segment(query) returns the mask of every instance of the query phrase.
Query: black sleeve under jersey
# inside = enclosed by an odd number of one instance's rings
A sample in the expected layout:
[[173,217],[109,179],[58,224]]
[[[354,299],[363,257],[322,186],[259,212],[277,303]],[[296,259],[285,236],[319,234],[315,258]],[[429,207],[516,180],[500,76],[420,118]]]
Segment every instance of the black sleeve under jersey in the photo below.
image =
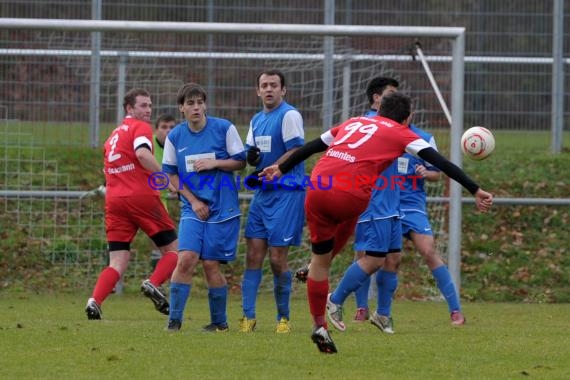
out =
[[448,160],[433,148],[429,147],[421,150],[416,155],[438,168],[448,176],[458,182],[472,194],[475,194],[480,187],[471,178],[467,176],[463,170]]
[[295,166],[310,157],[312,154],[325,151],[328,147],[323,141],[320,137],[307,143],[298,149],[294,152],[282,163],[278,166],[282,174],[286,173],[292,169]]

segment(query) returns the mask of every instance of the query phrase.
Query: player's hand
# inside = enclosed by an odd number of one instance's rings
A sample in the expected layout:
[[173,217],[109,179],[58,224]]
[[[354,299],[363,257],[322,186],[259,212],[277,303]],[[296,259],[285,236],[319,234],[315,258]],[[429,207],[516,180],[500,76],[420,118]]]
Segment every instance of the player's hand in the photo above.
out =
[[478,209],[479,210],[484,213],[488,212],[488,211],[492,205],[493,201],[493,195],[479,188],[475,194],[474,196],[475,196],[476,205]]
[[272,181],[277,178],[279,178],[282,174],[280,170],[278,165],[272,165],[265,168],[259,173],[259,177],[266,177],[267,182],[268,181]]
[[246,156],[246,160],[249,165],[254,166],[255,166],[260,162],[261,156],[260,148],[256,147],[257,146],[253,146],[248,149]]
[[169,194],[178,194],[178,189],[170,182],[167,188],[167,189],[169,192]]
[[209,208],[207,204],[199,200],[196,200],[191,203],[192,207],[192,209],[197,216],[202,220],[206,221],[209,217]]
[[215,169],[217,165],[217,163],[215,159],[200,159],[195,161],[194,161],[193,165],[196,172],[206,171]]
[[428,171],[426,167],[420,164],[419,164],[415,166],[415,173],[423,178],[426,178],[427,174],[427,170]]

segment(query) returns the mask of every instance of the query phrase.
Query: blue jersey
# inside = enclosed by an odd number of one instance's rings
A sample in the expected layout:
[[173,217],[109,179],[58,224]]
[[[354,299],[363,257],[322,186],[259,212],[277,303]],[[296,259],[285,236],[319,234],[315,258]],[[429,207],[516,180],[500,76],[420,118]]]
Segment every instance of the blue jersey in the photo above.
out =
[[[301,115],[295,108],[284,101],[282,101],[280,105],[269,112],[262,111],[253,116],[246,140],[246,149],[252,146],[256,146],[261,150],[260,161],[256,167],[257,171],[273,164],[284,154],[291,149],[297,147],[301,147],[304,143],[304,138],[303,121]],[[303,184],[305,172],[304,163],[300,163],[287,173],[288,180],[286,185],[293,186]],[[271,189],[270,185],[267,189]]]
[[[397,163],[395,160],[391,165],[382,172],[375,185],[368,207],[359,217],[358,222],[363,222],[400,216],[400,183],[403,183],[403,179],[399,179],[397,171]],[[363,115],[369,117],[377,116],[377,110],[371,109]]]
[[[193,165],[196,160],[205,158],[221,160],[228,159],[245,161],[245,153],[242,141],[234,125],[228,120],[207,116],[206,126],[200,132],[195,132],[190,129],[187,121],[182,122],[173,129],[168,135],[165,142],[162,168],[164,172],[178,175],[181,184],[183,183],[195,196],[208,205],[210,213],[207,222],[219,222],[241,215],[240,211],[237,192],[238,186],[235,181],[233,172],[215,169],[207,171],[196,172]],[[190,203],[185,197],[181,196],[182,204],[181,218],[200,219],[193,211]]]
[[[425,180],[422,178],[412,178],[415,174],[415,169],[417,165],[424,165],[428,170],[439,171],[438,169],[422,159],[407,153],[398,158],[398,173],[407,177],[401,192],[400,206],[403,213],[413,211],[426,213],[426,203]],[[410,129],[427,142],[437,151],[435,140],[431,134],[411,124]]]
[[375,183],[375,188],[372,192],[370,202],[366,210],[359,216],[358,223],[375,220],[400,216],[400,187],[405,180],[397,172],[397,163],[395,160],[390,166],[383,171],[378,179]]

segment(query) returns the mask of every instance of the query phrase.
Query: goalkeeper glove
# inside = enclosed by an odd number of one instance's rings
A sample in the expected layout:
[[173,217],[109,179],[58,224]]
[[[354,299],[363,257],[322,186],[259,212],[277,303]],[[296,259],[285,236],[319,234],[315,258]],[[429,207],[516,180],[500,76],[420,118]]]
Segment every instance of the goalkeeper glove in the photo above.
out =
[[256,166],[260,161],[261,157],[260,156],[260,150],[257,146],[253,146],[248,149],[246,156],[247,163],[252,166]]
[[247,188],[250,189],[255,189],[261,186],[262,184],[262,179],[258,177],[259,173],[263,170],[257,170],[252,173],[246,177],[244,182]]

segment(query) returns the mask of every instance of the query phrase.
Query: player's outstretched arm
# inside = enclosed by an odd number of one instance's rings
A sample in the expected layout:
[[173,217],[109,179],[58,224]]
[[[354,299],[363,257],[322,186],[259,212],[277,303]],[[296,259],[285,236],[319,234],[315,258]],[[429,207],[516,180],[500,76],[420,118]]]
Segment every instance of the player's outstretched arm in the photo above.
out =
[[458,182],[472,194],[475,195],[476,205],[479,210],[483,212],[487,212],[491,206],[493,195],[480,188],[480,186],[476,183],[460,168],[445,158],[434,149],[430,147],[418,151],[417,155],[421,158],[438,168],[448,176]]
[[281,173],[286,173],[292,169],[295,166],[308,158],[312,155],[316,153],[323,152],[329,147],[320,137],[315,139],[308,142],[301,147],[292,152],[288,158],[278,165]]

